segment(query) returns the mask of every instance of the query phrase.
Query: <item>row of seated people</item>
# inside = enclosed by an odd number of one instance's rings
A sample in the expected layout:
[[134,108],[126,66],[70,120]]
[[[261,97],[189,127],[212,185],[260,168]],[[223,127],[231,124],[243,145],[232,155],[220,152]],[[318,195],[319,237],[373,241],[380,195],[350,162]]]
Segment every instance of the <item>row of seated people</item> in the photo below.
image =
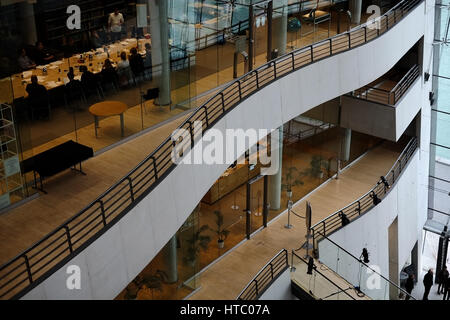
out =
[[[101,30],[92,30],[94,31],[84,32],[81,40],[76,43],[72,37],[62,37],[62,42],[60,48],[60,53],[45,47],[41,41],[38,41],[35,46],[27,47],[28,48],[23,47],[19,50],[18,65],[22,72],[23,71],[35,68],[38,65],[44,65],[56,60],[56,56],[60,57],[68,58],[76,54],[99,48],[106,44],[113,42],[107,37],[108,33]],[[141,27],[140,33],[134,31],[132,35],[140,38],[143,37]]]
[[[74,68],[70,67],[67,77],[69,81],[64,85],[64,101],[67,108],[74,100],[78,103],[87,104],[88,98],[97,95],[99,99],[104,98],[104,92],[112,88],[116,93],[119,87],[126,87],[134,84],[143,79],[150,80],[152,76],[151,67],[147,67],[145,61],[135,48],[130,50],[131,54],[128,58],[125,52],[121,52],[121,59],[115,68],[109,59],[105,60],[102,70],[99,74],[95,74],[88,70],[87,66],[80,66],[81,79],[77,80],[75,76]],[[46,118],[50,118],[50,107],[49,98],[47,90],[43,85],[39,84],[37,76],[33,75],[31,78],[31,83],[27,85],[26,90],[28,94],[28,105],[32,119]]]
[[38,65],[43,65],[47,64],[56,60],[55,55],[48,49],[43,46],[42,42],[37,42],[35,47],[32,48],[27,51],[25,48],[22,48],[19,53],[18,64],[21,70],[23,71],[35,68]]

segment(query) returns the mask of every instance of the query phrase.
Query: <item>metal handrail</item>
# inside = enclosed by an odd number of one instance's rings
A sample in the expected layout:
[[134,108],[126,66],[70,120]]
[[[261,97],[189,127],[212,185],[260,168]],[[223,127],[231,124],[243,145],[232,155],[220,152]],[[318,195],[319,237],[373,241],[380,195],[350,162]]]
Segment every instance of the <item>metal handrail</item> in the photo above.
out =
[[[248,29],[249,25],[249,19],[244,19],[246,20],[241,20],[233,25],[222,29],[223,30],[218,30],[210,34],[205,35],[195,39],[191,42],[196,42],[196,49],[200,50],[205,48],[209,45],[213,45],[217,43],[217,42],[222,36],[225,40],[225,34],[230,33],[235,34]],[[273,10],[275,12],[280,9],[287,7],[288,13],[293,13],[288,11],[291,9],[289,8],[295,6],[299,6],[299,13],[301,9],[300,5],[306,2],[310,2],[310,0],[301,0],[296,2],[288,4],[284,6],[274,7]],[[208,42],[209,38],[215,39],[216,42]],[[204,46],[202,48],[202,42],[204,42]],[[259,14],[263,15],[264,13]]]
[[[353,300],[357,300],[355,298],[345,291],[346,290],[337,285],[334,281],[330,279],[321,272],[316,268],[313,270],[320,275],[334,286],[340,290],[337,292],[341,292],[343,293]],[[294,256],[298,258],[301,261],[306,264],[308,264],[308,262],[301,257],[296,254],[294,250],[292,250],[292,267],[294,267],[293,258]]]
[[[365,86],[358,89],[348,95],[355,97],[359,99],[371,100],[378,103],[383,103],[379,101],[385,101],[384,104],[393,106],[402,98],[404,94],[411,86],[420,75],[420,70],[418,65],[414,65],[391,90],[382,89],[372,86]],[[381,100],[375,99],[370,99],[368,95],[377,96]]]
[[352,254],[325,235],[322,235],[324,239],[325,239],[331,243],[339,249],[343,251],[348,255],[365,267],[370,270],[375,274],[376,274],[386,281],[391,285],[400,291],[407,296],[408,296],[414,300],[416,300],[416,299],[396,284],[387,278],[383,276],[383,275],[372,268],[363,261]]
[[[172,161],[172,154],[188,143],[192,146],[201,138],[193,124],[198,120],[202,124],[203,134],[242,101],[278,79],[313,63],[359,46],[385,33],[423,0],[404,0],[377,19],[383,29],[369,30],[366,24],[314,44],[290,52],[236,79],[194,111],[178,128],[187,130],[190,134],[189,139],[174,141],[169,137],[131,171],[103,193],[85,208],[27,249],[0,267],[0,298],[19,298],[43,281],[88,246],[116,223],[151,192],[177,166]],[[57,255],[52,250],[60,244],[62,232],[64,245]]]
[[238,296],[236,300],[257,300],[264,292],[278,277],[284,271],[289,268],[288,255],[288,251],[285,249],[283,249],[273,257],[256,275],[241,292]]
[[348,205],[316,223],[310,228],[313,236],[313,245],[315,252],[317,249],[317,243],[322,240],[321,235],[327,236],[343,227],[341,220],[342,215],[344,215],[351,221],[364,214],[375,206],[374,199],[375,194],[380,200],[386,196],[390,187],[392,187],[396,182],[401,173],[406,166],[411,157],[418,146],[417,138],[413,137],[408,143],[392,167],[384,177],[389,184],[389,188],[380,179],[372,189],[356,200]]

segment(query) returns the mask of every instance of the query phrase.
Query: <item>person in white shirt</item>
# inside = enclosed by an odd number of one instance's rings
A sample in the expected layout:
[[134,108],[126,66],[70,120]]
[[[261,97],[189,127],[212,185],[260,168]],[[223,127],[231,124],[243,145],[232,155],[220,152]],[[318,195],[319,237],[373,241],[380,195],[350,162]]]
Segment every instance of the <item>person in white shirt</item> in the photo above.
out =
[[124,19],[122,14],[121,14],[117,8],[116,8],[114,12],[109,15],[108,22],[108,26],[111,32],[111,37],[113,42],[117,41],[121,39],[122,25],[124,23]]
[[129,61],[125,52],[121,52],[120,58],[121,58],[117,65],[117,73],[119,78],[119,82],[120,86],[127,86],[132,78],[131,70],[130,66]]

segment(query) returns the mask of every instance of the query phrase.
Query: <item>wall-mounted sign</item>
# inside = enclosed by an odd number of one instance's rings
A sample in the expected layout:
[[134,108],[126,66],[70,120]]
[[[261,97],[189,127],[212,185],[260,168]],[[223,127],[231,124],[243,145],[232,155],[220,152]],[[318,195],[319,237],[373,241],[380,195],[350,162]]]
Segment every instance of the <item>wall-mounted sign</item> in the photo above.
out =
[[136,4],[137,20],[137,27],[140,28],[146,27],[148,25],[147,20],[147,5],[145,4]]

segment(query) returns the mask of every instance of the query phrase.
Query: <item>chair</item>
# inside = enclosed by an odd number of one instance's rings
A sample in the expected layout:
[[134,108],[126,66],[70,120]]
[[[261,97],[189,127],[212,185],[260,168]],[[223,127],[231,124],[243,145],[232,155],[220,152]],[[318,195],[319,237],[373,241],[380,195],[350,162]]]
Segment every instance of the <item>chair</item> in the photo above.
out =
[[313,31],[303,34],[302,33],[302,29],[300,29],[300,36],[304,36],[313,33],[313,41],[315,41],[316,27],[318,25],[321,23],[329,21],[328,22],[328,37],[330,36],[331,14],[330,12],[319,10],[319,1],[321,0],[317,0],[315,6],[311,9],[309,13],[302,15],[302,20],[307,24],[312,24],[313,28]]
[[118,85],[118,77],[116,71],[113,69],[109,69],[111,70],[104,69],[101,73],[100,86],[102,90],[101,91],[104,97],[105,95],[104,93],[109,91],[110,89],[114,91],[114,94],[118,92],[119,83]]
[[141,92],[141,106],[147,115],[146,104],[147,101],[155,99],[159,97],[159,88],[151,88],[147,90],[147,93]]
[[92,73],[86,71],[83,75],[81,79],[81,82],[85,96],[88,98],[92,95],[97,95],[100,102],[102,100],[104,96],[102,90],[98,77]]
[[76,102],[78,104],[78,108],[80,108],[84,105],[87,105],[87,101],[81,82],[78,80],[75,80],[71,81],[65,85],[65,92],[64,96],[66,108],[70,110],[69,106],[72,102]]
[[134,81],[133,74],[130,67],[128,66],[129,67],[119,68],[118,68],[117,72],[119,84],[120,86],[125,87],[130,85],[130,81]]

